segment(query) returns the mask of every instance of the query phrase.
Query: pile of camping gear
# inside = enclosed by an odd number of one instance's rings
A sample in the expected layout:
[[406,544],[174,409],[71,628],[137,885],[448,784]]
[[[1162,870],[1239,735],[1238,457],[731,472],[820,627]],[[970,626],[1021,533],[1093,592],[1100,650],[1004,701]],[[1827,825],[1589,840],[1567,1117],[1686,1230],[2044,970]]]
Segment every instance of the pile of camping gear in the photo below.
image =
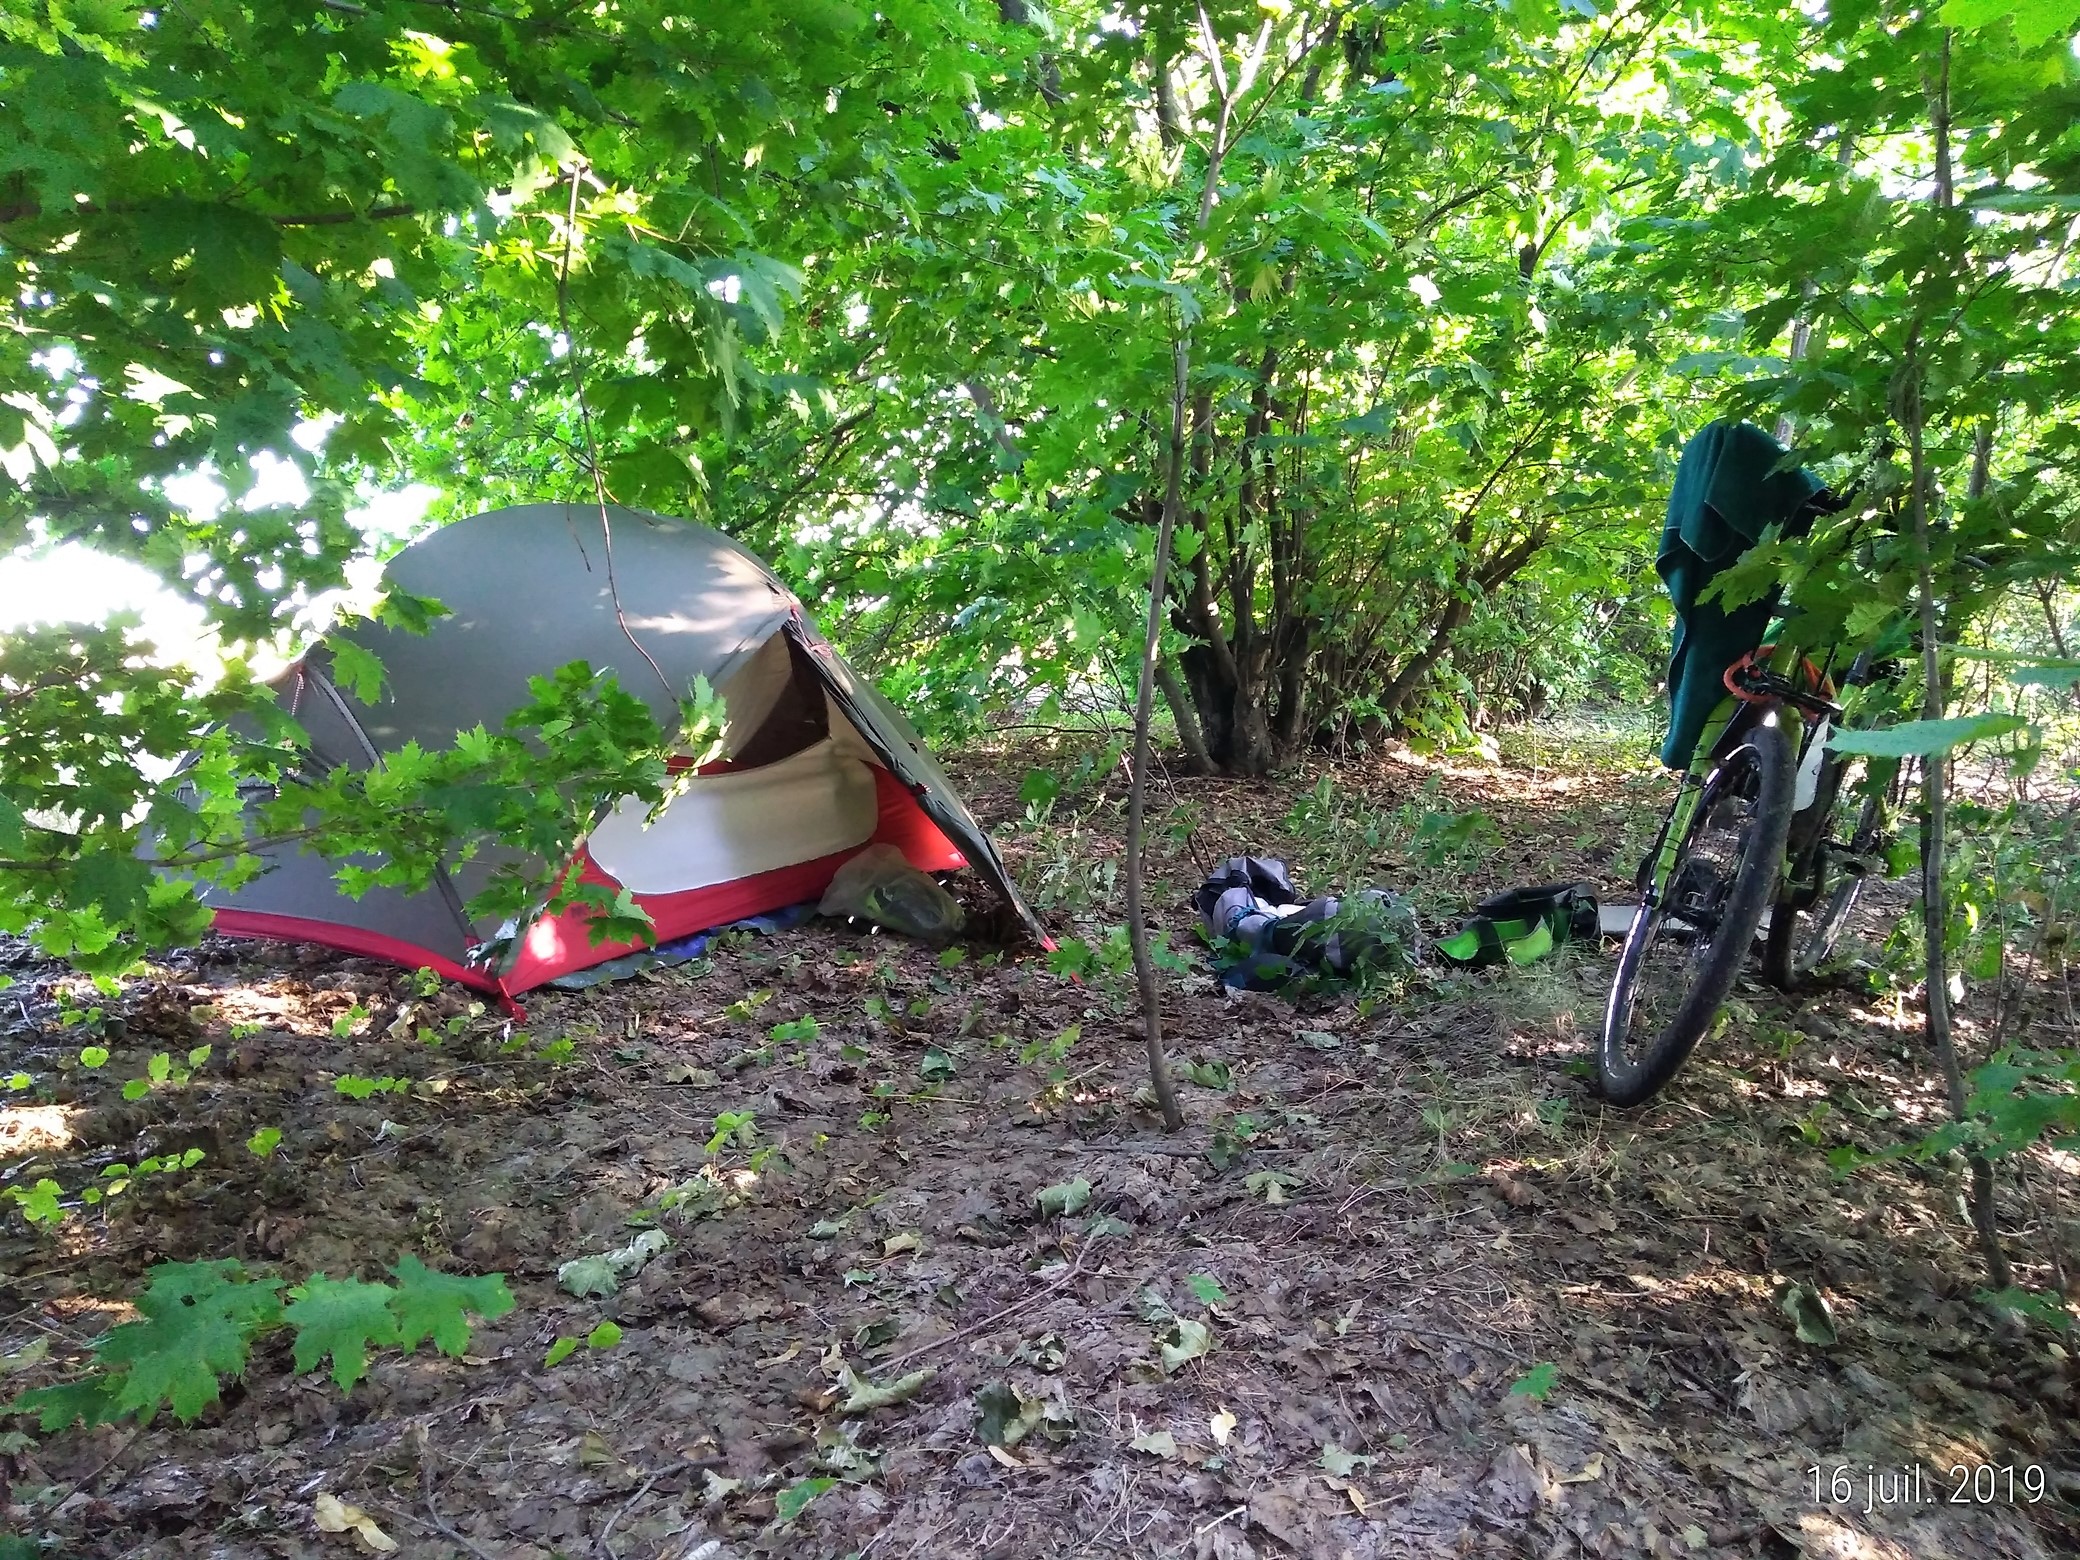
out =
[[1600,914],[1594,890],[1587,884],[1553,884],[1515,889],[1480,902],[1471,918],[1448,937],[1425,939],[1407,902],[1388,891],[1372,887],[1347,896],[1306,898],[1295,886],[1282,860],[1238,855],[1222,862],[1192,897],[1221,982],[1232,990],[1274,991],[1301,985],[1347,982],[1410,968],[1429,956],[1459,968],[1530,964],[1568,942],[1597,936]]

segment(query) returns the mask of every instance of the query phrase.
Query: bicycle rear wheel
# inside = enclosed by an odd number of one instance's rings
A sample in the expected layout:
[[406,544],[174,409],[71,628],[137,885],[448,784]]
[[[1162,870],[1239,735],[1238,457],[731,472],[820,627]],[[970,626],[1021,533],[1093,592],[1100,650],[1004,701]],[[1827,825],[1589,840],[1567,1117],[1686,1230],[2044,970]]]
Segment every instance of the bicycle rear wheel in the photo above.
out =
[[1607,1008],[1598,1062],[1602,1092],[1613,1104],[1630,1107],[1651,1098],[1672,1078],[1716,1017],[1750,948],[1775,886],[1791,822],[1795,783],[1793,748],[1777,708],[1748,730],[1712,771],[1678,845],[1672,868],[1660,890],[1648,892],[1629,929]]
[[1790,876],[1802,887],[1797,894],[1782,894],[1772,908],[1764,959],[1764,976],[1781,990],[1794,991],[1809,983],[1814,972],[1831,957],[1862,891],[1872,857],[1881,849],[1884,829],[1883,802],[1877,793],[1858,798],[1837,792],[1826,826],[1804,851],[1795,855]]

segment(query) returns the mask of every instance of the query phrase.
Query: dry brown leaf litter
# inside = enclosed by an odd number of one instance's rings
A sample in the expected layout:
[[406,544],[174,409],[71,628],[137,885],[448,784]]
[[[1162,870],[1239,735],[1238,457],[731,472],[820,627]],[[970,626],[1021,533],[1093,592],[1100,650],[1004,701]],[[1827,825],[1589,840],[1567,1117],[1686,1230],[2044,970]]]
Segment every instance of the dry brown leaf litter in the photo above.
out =
[[[387,1356],[348,1398],[268,1344],[206,1418],[8,1443],[9,1520],[61,1535],[78,1556],[329,1556],[363,1544],[312,1515],[353,1511],[412,1556],[726,1556],[2059,1555],[2078,1544],[2071,1362],[1984,1321],[1945,1180],[1906,1168],[1834,1181],[1826,1146],[1889,1141],[1935,1105],[1892,1010],[1830,991],[1793,1007],[1755,990],[1662,1103],[1630,1117],[1604,1111],[1574,1070],[1592,1035],[1604,966],[1591,955],[1507,977],[1424,981],[1373,1011],[1220,996],[1202,973],[1169,982],[1177,1054],[1228,1069],[1229,1091],[1186,1085],[1188,1133],[1165,1140],[1132,1101],[1140,1081],[1124,991],[1062,982],[1033,957],[954,964],[896,941],[824,926],[725,949],[704,966],[529,1003],[533,1045],[571,1039],[568,1063],[507,1050],[494,1013],[436,1050],[410,1038],[419,1022],[467,1015],[456,992],[423,1002],[400,971],[286,949],[217,944],[126,991],[107,1069],[65,1073],[57,1107],[7,1118],[5,1166],[79,1182],[110,1161],[201,1146],[197,1171],[147,1182],[48,1238],[7,1226],[0,1352],[47,1346],[9,1385],[37,1384],[77,1359],[151,1261],[232,1255],[276,1272],[378,1273],[408,1249],[447,1269],[510,1273],[520,1309],[478,1332],[465,1359]],[[1369,867],[1438,916],[1475,891],[1600,870],[1618,888],[1659,793],[1637,775],[1444,772],[1438,804],[1488,809],[1505,842],[1470,868],[1385,852]],[[1866,1470],[1963,1461],[2045,1467],[2062,1497],[2039,1504],[1865,1506]],[[1306,874],[1310,844],[1280,835],[1298,784],[1178,783],[1201,857],[1283,845]],[[555,1283],[561,1263],[626,1245],[631,1214],[678,1194],[668,1248],[607,1298],[575,1299]],[[55,970],[18,963],[8,1005],[10,1065],[48,1073],[80,1040],[54,1026]],[[2040,1163],[2003,1209],[2009,1229],[2071,1239],[2063,1168]],[[114,1091],[157,1048],[215,1046],[193,1084],[124,1104]],[[1824,1292],[1841,1334],[1831,1350],[1800,1343],[1777,1297],[1787,1280]],[[1008,836],[1029,882],[1052,851],[1116,852],[1102,809],[1086,834]],[[1339,770],[1339,787],[1394,806],[1431,776],[1380,762]],[[703,1173],[722,1112],[752,1112],[767,1161],[735,1142]],[[1192,858],[1167,859],[1172,944],[1187,947]],[[331,1087],[342,1073],[412,1078],[412,1092],[352,1102]],[[544,1351],[606,1319],[622,1340],[544,1369]],[[1810,1467],[1855,1469],[1855,1500],[1815,1503]],[[1012,819],[1014,782],[977,774],[986,809]],[[814,1015],[814,1041],[769,1042],[773,1024]],[[1558,1368],[1544,1400],[1512,1388],[1545,1363]],[[269,1124],[284,1140],[264,1163],[242,1145]]]

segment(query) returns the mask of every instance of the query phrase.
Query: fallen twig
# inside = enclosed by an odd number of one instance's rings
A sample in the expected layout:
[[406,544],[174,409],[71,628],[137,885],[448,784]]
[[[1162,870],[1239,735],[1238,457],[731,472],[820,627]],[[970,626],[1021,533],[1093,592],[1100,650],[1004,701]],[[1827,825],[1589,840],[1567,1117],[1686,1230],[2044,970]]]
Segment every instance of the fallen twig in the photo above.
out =
[[1097,1239],[1088,1240],[1066,1273],[1042,1289],[967,1327],[928,1342],[893,1359],[878,1363],[878,1370],[885,1375],[932,1351],[983,1332],[1008,1317],[1058,1292],[1079,1276],[1089,1252],[1099,1243]]
[[87,1488],[120,1459],[144,1432],[140,1427],[122,1438],[114,1450],[99,1464],[88,1473],[76,1479],[50,1502],[52,1510],[74,1494]]
[[491,1554],[455,1529],[430,1509],[427,1516],[417,1516],[408,1511],[369,1500],[364,1503],[365,1510],[394,1524],[402,1524],[443,1538],[479,1560],[497,1560]]
[[453,1527],[439,1511],[435,1497],[437,1483],[435,1459],[424,1424],[414,1426],[420,1453],[422,1497],[426,1512],[426,1524],[433,1530],[480,1560],[495,1560],[488,1552]]
[[613,1560],[620,1560],[609,1541],[616,1527],[664,1476],[668,1469],[660,1469],[649,1476],[636,1491],[609,1519],[596,1542],[596,1547]]
[[1500,1343],[1449,1331],[1421,1327],[1383,1318],[1380,1325],[1404,1334],[1456,1343],[1498,1354],[1516,1363],[1528,1366],[1533,1363],[1528,1357]]
[[1219,1527],[1239,1516],[1246,1516],[1249,1507],[1245,1504],[1234,1507],[1220,1516],[1199,1526],[1194,1532],[1194,1540],[1199,1539]]

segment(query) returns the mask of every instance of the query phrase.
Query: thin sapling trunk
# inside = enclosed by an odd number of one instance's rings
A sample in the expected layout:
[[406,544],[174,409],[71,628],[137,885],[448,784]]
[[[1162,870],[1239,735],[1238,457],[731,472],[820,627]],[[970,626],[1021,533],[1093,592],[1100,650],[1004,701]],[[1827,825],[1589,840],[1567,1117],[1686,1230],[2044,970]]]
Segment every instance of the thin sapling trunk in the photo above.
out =
[[[1184,1126],[1163,1047],[1159,980],[1151,954],[1145,916],[1145,821],[1151,724],[1172,543],[1181,509],[1187,399],[1189,391],[1189,317],[1180,310],[1173,339],[1173,377],[1163,502],[1159,520],[1137,694],[1127,842],[1126,893],[1129,940],[1138,981],[1151,1086],[1169,1132]],[[1197,229],[1204,234],[1214,205],[1235,105],[1250,88],[1269,46],[1274,24],[1267,18],[1231,84],[1213,26],[1202,3],[1198,15],[1202,51],[1217,94],[1216,119],[1197,211]]]
[[1189,350],[1181,322],[1173,347],[1173,390],[1163,505],[1158,525],[1145,636],[1138,682],[1126,848],[1126,898],[1129,939],[1139,984],[1150,1084],[1168,1131],[1180,1131],[1184,1124],[1169,1071],[1163,1043],[1159,981],[1152,957],[1145,917],[1145,821],[1152,712],[1172,541],[1180,507]]
[[[1941,1069],[1952,1114],[1961,1123],[1968,1117],[1968,1099],[1952,1026],[1947,955],[1947,907],[1945,867],[1949,754],[1929,753],[1923,771],[1925,821],[1922,908],[1926,955],[1925,1023],[1927,1039]],[[1919,356],[1920,326],[1909,331],[1902,377],[1901,415],[1908,436],[1911,465],[1910,510],[1917,554],[1919,611],[1924,682],[1923,719],[1940,720],[1946,712],[1930,503],[1932,479],[1927,465],[1923,389],[1927,371]],[[1992,1167],[1982,1152],[1968,1155],[1971,1180],[1970,1210],[1989,1280],[1996,1289],[2008,1289],[2013,1279],[2000,1242],[1995,1214]],[[1949,86],[1951,43],[1946,31],[1931,101],[1935,144],[1935,202],[1942,210],[1952,206]],[[1985,481],[1975,460],[1974,486]]]

